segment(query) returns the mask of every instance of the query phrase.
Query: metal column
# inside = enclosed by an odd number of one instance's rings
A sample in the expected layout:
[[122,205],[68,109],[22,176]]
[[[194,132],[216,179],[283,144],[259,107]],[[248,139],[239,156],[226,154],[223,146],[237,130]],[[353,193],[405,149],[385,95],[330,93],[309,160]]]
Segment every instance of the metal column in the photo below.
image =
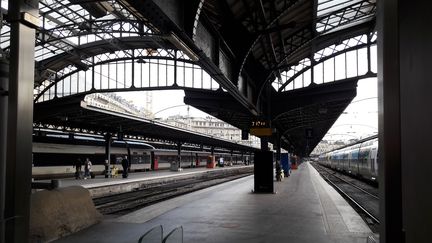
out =
[[177,160],[172,162],[170,169],[172,171],[179,171],[181,168],[181,148],[182,144],[180,143],[181,142],[177,143]]
[[281,159],[281,137],[279,133],[276,133],[275,135],[275,139],[274,144],[276,147],[276,165],[277,165],[281,168],[282,168]]
[[178,170],[177,168],[178,171],[181,167],[181,149],[182,145],[183,144],[179,143],[177,145],[177,166]]
[[432,102],[431,62],[432,46],[432,34],[431,29],[432,21],[430,15],[430,6],[429,1],[399,1],[399,34],[400,62],[400,99],[401,141],[402,197],[402,212],[403,226],[406,242],[412,243],[417,242],[431,242],[432,210],[432,201],[431,176],[432,166],[431,162],[432,112],[430,106]]
[[260,137],[260,143],[261,147],[260,145],[262,151],[267,151],[269,150],[268,143],[268,138],[266,137]]
[[8,93],[9,71],[9,65],[6,59],[0,59],[0,242],[4,242],[5,238],[4,224],[5,216],[4,218],[5,200],[5,187],[6,169],[7,131],[7,119]]
[[379,108],[379,128],[380,150],[379,154],[380,190],[380,207],[382,226],[380,234],[380,242],[387,243],[392,242],[406,242],[410,243],[430,241],[430,227],[432,223],[432,202],[430,185],[431,181],[430,172],[432,168],[430,161],[430,149],[432,133],[432,113],[428,105],[432,103],[430,73],[432,48],[430,44],[432,41],[430,9],[428,1],[398,1],[384,0],[378,2],[378,48]]
[[400,156],[401,150],[400,143],[401,139],[400,134],[400,86],[399,73],[395,70],[399,70],[399,41],[397,7],[397,1],[390,3],[390,1],[378,1],[380,12],[378,16],[379,27],[378,32],[378,81],[379,137],[379,176],[380,198],[380,242],[385,243],[391,243],[404,242],[402,239],[402,212],[401,163]]
[[35,31],[33,27],[38,25],[38,0],[9,0],[9,9],[8,14],[11,22],[10,55],[10,65],[9,88],[7,136],[7,153],[5,199],[5,216],[6,220],[5,229],[6,233],[5,242],[11,243],[15,242],[17,243],[28,242],[29,238],[29,222],[31,187],[32,159],[32,134],[33,112],[34,67],[34,57]]
[[275,139],[274,143],[276,147],[276,162],[280,162],[281,156],[281,136],[279,132],[278,131],[275,135]]
[[108,133],[104,135],[105,139],[105,156],[107,165],[107,169],[105,174],[105,178],[111,177],[111,162],[110,158],[111,152],[112,134]]
[[207,164],[207,168],[214,168],[215,164],[214,161],[215,163],[214,148],[212,145],[211,150],[211,154],[210,158],[211,156],[210,167],[208,162]]

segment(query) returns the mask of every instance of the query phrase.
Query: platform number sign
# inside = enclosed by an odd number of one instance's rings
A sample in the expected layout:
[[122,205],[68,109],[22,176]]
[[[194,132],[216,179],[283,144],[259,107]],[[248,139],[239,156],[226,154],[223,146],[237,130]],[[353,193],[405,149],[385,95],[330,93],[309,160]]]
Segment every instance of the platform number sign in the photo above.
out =
[[264,120],[255,120],[251,122],[250,134],[260,137],[267,136],[271,136],[272,134],[272,130],[268,121]]
[[268,122],[264,120],[254,120],[256,121],[252,121],[251,124],[251,128],[266,128],[270,127]]

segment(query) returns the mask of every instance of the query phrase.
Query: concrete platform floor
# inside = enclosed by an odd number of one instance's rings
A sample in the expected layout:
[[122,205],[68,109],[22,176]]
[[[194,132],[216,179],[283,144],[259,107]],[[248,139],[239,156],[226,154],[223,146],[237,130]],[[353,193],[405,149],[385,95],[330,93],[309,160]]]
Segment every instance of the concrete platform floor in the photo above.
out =
[[246,177],[241,179],[199,191],[157,204],[118,218],[107,218],[101,223],[57,241],[58,243],[97,242],[105,243],[116,242],[137,242],[140,236],[153,227],[159,224],[163,226],[165,235],[177,226],[182,225],[184,230],[184,242],[249,242],[332,243],[336,242],[345,243],[357,242],[365,243],[367,236],[373,234],[360,217],[335,190],[326,183],[309,163],[303,163],[298,170],[294,170],[291,176],[280,182],[275,182],[276,194],[257,194],[251,193],[253,186],[253,176]]
[[[211,171],[224,170],[234,169],[240,167],[253,167],[253,165],[243,166],[245,165],[234,165],[236,166],[224,167],[218,167],[210,169],[204,167],[194,168],[185,168],[181,171],[159,170],[155,171],[137,172],[129,173],[128,178],[122,178],[122,175],[120,173],[117,177],[107,178],[103,175],[98,175],[94,178],[82,179],[68,178],[58,179],[60,183],[60,187],[66,187],[75,185],[79,185],[88,188],[100,187],[112,185],[142,181],[155,179],[159,179],[176,176],[192,175]],[[50,180],[39,180],[39,182],[50,182]]]

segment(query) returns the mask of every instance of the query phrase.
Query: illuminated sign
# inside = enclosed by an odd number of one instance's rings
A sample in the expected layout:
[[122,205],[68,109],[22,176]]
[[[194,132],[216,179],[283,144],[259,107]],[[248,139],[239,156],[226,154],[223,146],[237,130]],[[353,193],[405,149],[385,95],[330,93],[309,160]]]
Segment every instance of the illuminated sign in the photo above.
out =
[[272,134],[272,129],[270,128],[251,128],[250,130],[250,134],[256,136],[260,137],[265,136],[271,136]]
[[270,124],[268,121],[260,119],[261,120],[256,120],[251,122],[250,134],[260,137],[265,136],[271,136],[272,134],[272,129],[270,128]]
[[264,120],[255,120],[257,121],[252,121],[251,124],[251,128],[269,128],[270,126],[269,122],[268,122]]

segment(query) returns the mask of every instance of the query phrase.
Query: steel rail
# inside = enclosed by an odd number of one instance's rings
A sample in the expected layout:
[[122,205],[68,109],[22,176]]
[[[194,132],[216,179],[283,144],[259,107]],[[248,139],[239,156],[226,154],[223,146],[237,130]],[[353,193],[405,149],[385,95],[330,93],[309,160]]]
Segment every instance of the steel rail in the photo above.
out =
[[[324,173],[319,172],[327,182],[328,182],[338,191],[346,198],[350,200],[353,203],[369,217],[378,224],[380,223],[379,219],[373,215],[358,202],[346,193],[332,181],[326,176],[322,174]],[[349,185],[351,185],[350,183]]]
[[[249,173],[242,173],[240,174],[227,176],[218,176],[207,178],[186,180],[185,182],[176,182],[149,188],[147,189],[153,190],[159,188],[168,187],[159,192],[155,191],[151,191],[150,193],[139,196],[134,196],[127,198],[121,198],[121,194],[130,194],[131,192],[97,198],[93,200],[101,200],[99,199],[119,196],[119,199],[109,202],[96,202],[98,210],[101,210],[105,214],[124,214],[124,212],[130,212],[166,200],[216,185],[226,182],[242,178],[251,174]],[[211,182],[212,180],[216,182],[209,185],[200,185],[200,183]],[[138,190],[144,192],[146,189]],[[174,185],[178,183],[181,185]]]
[[367,191],[352,183],[336,175],[336,172],[332,172],[334,173],[328,171],[328,169],[324,168],[320,165],[318,165],[322,168],[328,173],[342,181],[363,192],[366,194],[367,194],[378,200],[379,200],[379,197]]

